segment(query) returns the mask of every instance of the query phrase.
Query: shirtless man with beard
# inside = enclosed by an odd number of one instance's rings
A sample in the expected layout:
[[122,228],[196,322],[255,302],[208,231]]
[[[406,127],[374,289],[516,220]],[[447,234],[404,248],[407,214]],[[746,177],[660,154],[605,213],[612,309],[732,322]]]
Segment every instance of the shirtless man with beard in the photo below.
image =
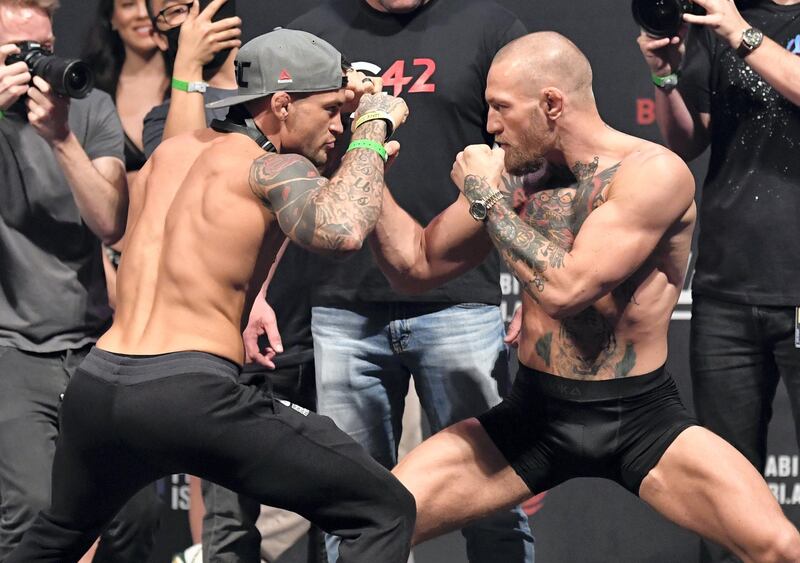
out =
[[[602,121],[593,98],[591,66],[585,56],[567,38],[550,32],[527,35],[505,46],[494,59],[487,80],[488,127],[500,148],[472,145],[458,155],[451,174],[463,195],[423,229],[386,194],[380,220],[370,241],[383,271],[398,290],[424,291],[478,264],[494,244],[525,289],[519,350],[520,368],[511,395],[497,407],[436,434],[409,454],[393,471],[415,496],[418,509],[415,542],[421,542],[576,477],[602,477],[614,480],[672,521],[727,546],[745,561],[800,561],[800,534],[785,517],[761,476],[733,447],[695,422],[682,405],[674,382],[665,371],[668,325],[685,277],[695,219],[694,179],[681,159],[663,147],[613,130]],[[528,177],[525,186],[518,189],[503,173]]]
[[[113,325],[99,340],[68,385],[61,409],[61,428],[54,460],[52,506],[41,514],[6,563],[76,562],[120,506],[142,486],[171,473],[189,473],[222,485],[264,503],[294,511],[342,538],[339,563],[407,562],[414,519],[414,500],[398,481],[328,419],[236,381],[243,361],[242,320],[286,237],[307,248],[341,257],[358,250],[375,223],[381,208],[385,160],[398,146],[384,143],[389,128],[402,125],[408,112],[404,101],[388,95],[364,93],[372,82],[354,72],[345,76],[340,53],[319,38],[301,31],[276,30],[250,41],[237,55],[238,94],[214,103],[231,108],[225,121],[164,141],[147,162],[131,190],[126,240],[118,278],[118,305]],[[318,175],[343,128],[341,113],[355,110],[356,124],[351,148],[330,180]]]

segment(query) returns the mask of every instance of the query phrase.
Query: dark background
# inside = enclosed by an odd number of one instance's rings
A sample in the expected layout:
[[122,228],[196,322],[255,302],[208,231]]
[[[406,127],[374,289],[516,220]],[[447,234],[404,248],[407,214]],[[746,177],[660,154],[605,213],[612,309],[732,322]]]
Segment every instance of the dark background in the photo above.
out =
[[[581,479],[559,486],[547,495],[543,508],[532,518],[538,563],[597,563],[613,561],[620,563],[692,563],[697,561],[698,540],[696,536],[669,523],[616,484],[596,479]],[[635,42],[638,30],[631,17],[628,0],[571,0],[567,1],[497,0],[503,5],[514,11],[530,30],[555,30],[569,37],[583,50],[593,65],[595,77],[594,89],[601,114],[609,125],[628,133],[656,141],[660,139],[652,114],[652,89],[647,70]],[[776,401],[766,479],[796,525],[800,523],[800,482],[796,468],[798,455],[785,389],[781,386]],[[318,3],[311,0],[295,0],[284,2],[257,0],[237,0],[237,10],[243,21],[245,40],[287,23]],[[181,476],[177,476],[160,484],[168,508],[157,555],[150,560],[167,563],[170,553],[188,545],[188,533],[185,526],[188,490]],[[55,20],[59,55],[77,55],[96,11],[93,0],[63,0]],[[689,294],[686,290],[673,319],[668,368],[677,381],[685,400],[691,405],[687,355]],[[460,535],[451,534],[415,548],[416,563],[461,563],[466,561]],[[519,286],[506,273],[501,280],[506,298],[505,309],[509,314],[518,301]],[[706,159],[702,158],[691,165],[699,184],[703,181]],[[448,3],[458,10],[458,0],[433,0]]]

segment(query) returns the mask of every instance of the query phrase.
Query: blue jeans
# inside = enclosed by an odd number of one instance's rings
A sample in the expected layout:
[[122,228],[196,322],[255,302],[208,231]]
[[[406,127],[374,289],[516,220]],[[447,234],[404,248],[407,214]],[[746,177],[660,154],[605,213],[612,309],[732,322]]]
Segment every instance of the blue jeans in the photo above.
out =
[[[690,356],[694,403],[698,421],[732,444],[756,467],[762,472],[766,463],[767,431],[772,414],[772,405],[779,379],[783,379],[787,389],[794,418],[796,433],[800,436],[800,351],[794,344],[795,306],[758,306],[721,301],[706,296],[694,295],[692,309]],[[701,561],[739,561],[719,548],[704,542]]]
[[[318,412],[332,418],[336,424],[368,450],[371,455],[388,469],[396,465],[405,397],[411,376],[433,432],[485,411],[501,401],[498,383],[504,391],[509,383],[507,350],[503,342],[504,328],[499,307],[481,304],[464,304],[449,306],[418,303],[362,303],[348,309],[321,307],[312,308],[312,329],[316,362]],[[534,551],[533,540],[526,516],[519,507],[476,521],[461,531],[467,542],[467,555],[471,563],[532,563]],[[335,547],[330,547],[328,556],[335,561]]]

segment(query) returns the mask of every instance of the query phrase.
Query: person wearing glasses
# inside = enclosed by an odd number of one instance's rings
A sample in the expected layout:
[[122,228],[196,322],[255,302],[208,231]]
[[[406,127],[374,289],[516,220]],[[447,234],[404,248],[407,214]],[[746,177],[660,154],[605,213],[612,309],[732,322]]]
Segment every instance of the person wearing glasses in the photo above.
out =
[[203,128],[213,119],[224,119],[228,109],[205,110],[205,104],[219,100],[235,93],[237,87],[234,60],[241,42],[241,19],[235,16],[232,0],[195,0],[191,2],[167,0],[147,0],[147,7],[156,31],[154,38],[158,46],[164,53],[172,76],[170,98],[151,110],[144,119],[143,142],[145,155],[149,157],[162,140],[183,132]]

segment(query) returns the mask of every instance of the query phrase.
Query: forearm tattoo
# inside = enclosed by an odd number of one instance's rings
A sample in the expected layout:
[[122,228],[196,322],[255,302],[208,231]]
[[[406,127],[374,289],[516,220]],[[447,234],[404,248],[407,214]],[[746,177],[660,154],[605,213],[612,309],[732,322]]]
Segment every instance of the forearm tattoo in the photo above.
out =
[[310,161],[300,155],[284,155],[266,154],[253,161],[250,173],[250,187],[254,194],[270,209],[274,212],[283,231],[293,240],[304,246],[314,249],[336,251],[350,246],[353,240],[362,241],[374,227],[380,212],[383,190],[383,161],[374,151],[356,150],[346,154],[336,175],[330,180],[321,177]]
[[[509,194],[493,207],[487,226],[488,233],[504,259],[523,285],[525,291],[535,299],[544,291],[547,281],[546,272],[549,267],[558,268],[562,266],[566,251],[551,241],[521,219],[513,209]],[[471,201],[489,194],[493,190],[485,178],[469,175],[465,178],[464,193]]]

